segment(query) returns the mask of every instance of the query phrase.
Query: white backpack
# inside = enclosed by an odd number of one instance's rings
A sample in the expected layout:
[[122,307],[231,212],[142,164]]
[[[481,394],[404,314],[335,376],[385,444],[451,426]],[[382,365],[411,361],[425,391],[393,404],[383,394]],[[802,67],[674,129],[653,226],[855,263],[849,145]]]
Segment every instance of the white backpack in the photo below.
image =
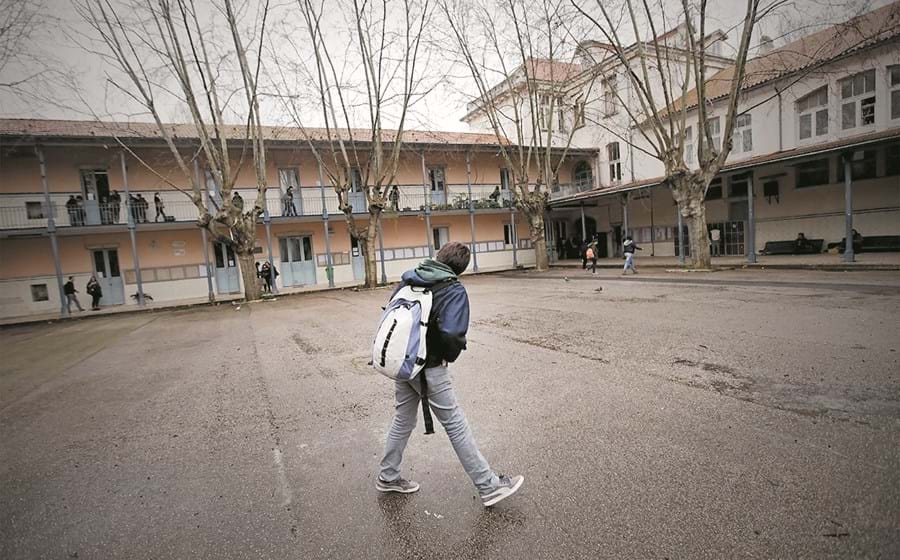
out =
[[411,380],[424,368],[427,352],[426,338],[432,305],[432,298],[434,293],[449,285],[453,281],[440,283],[430,288],[416,287],[407,285],[398,290],[386,307],[381,317],[372,348],[372,363],[376,371],[392,379],[399,380]]

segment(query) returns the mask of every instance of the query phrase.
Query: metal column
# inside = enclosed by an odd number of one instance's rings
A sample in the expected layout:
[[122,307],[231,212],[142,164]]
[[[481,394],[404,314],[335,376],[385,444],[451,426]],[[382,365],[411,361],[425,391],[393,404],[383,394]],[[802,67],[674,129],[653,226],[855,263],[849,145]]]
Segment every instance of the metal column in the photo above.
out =
[[[215,293],[213,285],[212,276],[208,252],[208,246],[207,231],[205,227],[200,228],[203,247],[203,252],[204,262],[206,269],[206,277],[208,289],[208,298],[210,302],[215,302]],[[205,189],[201,178],[198,161],[195,157],[194,162],[194,173],[198,188],[204,193],[208,200],[208,189]]]
[[682,215],[680,211],[680,204],[676,204],[677,222],[677,233],[679,244],[679,253],[678,257],[679,263],[683,265],[685,262],[685,254],[684,239],[683,230]]
[[421,163],[423,178],[423,191],[425,212],[426,230],[426,239],[428,247],[429,258],[434,256],[434,251],[432,241],[433,232],[432,231],[430,218],[431,210],[431,200],[428,191],[428,182],[424,150],[421,155]]
[[43,190],[45,203],[45,211],[47,215],[47,232],[50,239],[51,246],[60,299],[61,311],[61,316],[68,316],[68,312],[67,299],[64,292],[64,285],[57,238],[54,213],[55,209],[52,205],[49,193],[48,181],[46,171],[46,164],[42,149],[36,145],[35,149],[39,162]]
[[582,242],[586,241],[587,234],[586,233],[585,212],[584,208],[584,204],[585,203],[581,202],[580,209],[581,218],[581,222]]
[[136,242],[136,235],[135,231],[136,227],[130,206],[131,200],[127,175],[127,169],[124,151],[121,151],[120,157],[123,179],[123,184],[126,198],[127,224],[130,237],[138,294],[138,302],[139,306],[145,306],[145,301],[142,286],[142,280]]
[[748,173],[748,222],[747,233],[745,241],[746,247],[746,255],[748,263],[757,263],[757,258],[755,245],[755,235],[756,231],[754,201],[754,177],[752,171]]
[[626,237],[629,235],[628,208],[629,193],[625,193],[622,200],[623,210],[623,229],[624,227],[623,236]]
[[383,240],[383,231],[382,227],[383,217],[383,212],[379,218],[378,227],[378,236],[379,248],[381,264],[381,284],[387,284],[387,280],[385,264],[385,256]]
[[466,164],[467,184],[469,203],[470,229],[471,237],[471,250],[473,261],[473,268],[474,272],[479,272],[477,255],[474,210],[474,203],[472,195],[471,172],[470,151],[466,151]]
[[853,246],[853,222],[852,189],[852,174],[851,153],[846,153],[842,155],[844,170],[845,198],[845,250],[843,256],[844,262],[855,262],[855,256]]
[[330,287],[335,287],[333,264],[330,245],[329,224],[329,215],[326,202],[324,187],[324,176],[321,161],[318,161],[318,168],[319,183],[322,206],[323,227],[326,250],[326,274]]
[[271,217],[267,208],[265,208],[263,214],[263,218],[266,234],[266,239],[268,255],[268,260],[270,267],[269,271],[270,283],[273,293],[277,294],[278,291],[276,283],[275,270],[273,259],[270,225],[271,223]]
[[513,254],[513,267],[516,268],[518,267],[517,251],[518,241],[518,237],[516,223],[516,217],[515,205],[513,202],[510,207],[511,225],[512,240]]

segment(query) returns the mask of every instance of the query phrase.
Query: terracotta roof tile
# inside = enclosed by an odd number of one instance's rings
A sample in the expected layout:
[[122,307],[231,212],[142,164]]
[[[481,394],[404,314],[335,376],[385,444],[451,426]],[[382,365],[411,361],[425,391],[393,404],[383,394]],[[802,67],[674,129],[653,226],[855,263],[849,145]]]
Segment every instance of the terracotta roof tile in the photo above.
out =
[[[746,90],[810,68],[838,57],[847,55],[885,41],[900,38],[900,1],[898,1],[802,38],[747,62],[744,84],[742,89]],[[709,102],[729,95],[735,68],[732,64],[707,79],[707,98]],[[697,91],[692,89],[683,99],[672,104],[672,110],[680,110],[684,102],[690,108],[697,105]]]

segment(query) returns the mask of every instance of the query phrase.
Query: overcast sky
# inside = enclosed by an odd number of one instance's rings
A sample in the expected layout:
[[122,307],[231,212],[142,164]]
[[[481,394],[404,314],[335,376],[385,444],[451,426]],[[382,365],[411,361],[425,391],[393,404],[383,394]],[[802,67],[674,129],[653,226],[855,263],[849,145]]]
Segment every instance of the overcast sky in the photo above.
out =
[[[104,118],[145,121],[150,118],[120,94],[112,94],[104,76],[108,70],[102,58],[87,52],[75,44],[71,38],[90,33],[68,0],[43,0],[44,8],[41,13],[52,15],[52,19],[33,37],[28,49],[32,53],[71,75],[77,85],[54,89],[47,87],[40,92],[47,100],[23,99],[0,87],[0,117],[91,119],[91,112]],[[891,2],[884,0],[796,0],[762,23],[755,36],[754,45],[763,33],[778,38],[788,27],[803,23],[820,24],[840,21],[858,13]],[[472,90],[460,69],[418,103],[412,116],[411,128],[465,131],[468,127],[459,120],[465,113],[466,96],[463,91]],[[707,28],[720,28],[729,32],[729,40],[735,42],[743,12],[742,0],[718,0],[710,3],[713,7]],[[290,119],[277,101],[264,101],[264,113],[269,124],[290,124]],[[2,83],[30,72],[30,67],[8,65],[3,70]],[[166,120],[187,121],[188,116],[174,104],[163,111]],[[446,69],[451,63],[441,60],[441,53],[434,52],[428,67]],[[278,22],[282,30],[292,26],[289,11],[282,13]],[[437,16],[432,25],[442,25]],[[298,16],[295,24],[299,28],[302,24]],[[341,21],[335,19],[333,25],[342,26]],[[84,109],[89,104],[91,111]]]

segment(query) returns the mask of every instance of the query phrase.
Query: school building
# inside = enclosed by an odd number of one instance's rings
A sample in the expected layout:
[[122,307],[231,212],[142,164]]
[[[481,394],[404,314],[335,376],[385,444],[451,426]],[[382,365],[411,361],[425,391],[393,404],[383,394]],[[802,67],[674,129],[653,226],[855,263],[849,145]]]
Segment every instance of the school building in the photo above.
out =
[[[83,307],[86,303],[85,284],[95,274],[104,290],[101,305],[136,305],[138,271],[145,291],[156,302],[201,299],[243,292],[236,257],[225,244],[216,243],[196,223],[198,211],[186,195],[170,187],[159,175],[189,191],[189,181],[181,174],[153,124],[9,119],[0,121],[0,318],[59,312],[62,308],[60,284],[72,275]],[[510,180],[494,135],[410,131],[404,134],[404,148],[396,181],[400,195],[384,212],[377,259],[380,277],[390,282],[450,240],[469,244],[473,252],[471,271],[507,269],[535,263],[525,219],[510,205]],[[320,182],[318,165],[298,129],[276,126],[265,130],[267,153],[267,213],[257,227],[257,253],[260,264],[272,256],[278,270],[277,288],[283,293],[316,286],[351,285],[364,279],[363,260],[349,233],[332,186]],[[244,165],[235,185],[248,205],[257,198],[253,165]],[[595,152],[570,149],[559,180],[571,182],[571,170],[578,162],[595,160]],[[198,149],[193,126],[172,125],[181,149]],[[368,219],[364,193],[358,184],[350,196],[356,217]],[[207,173],[205,198],[208,204],[219,196],[216,184]],[[284,193],[293,186],[293,207],[286,203]],[[162,216],[157,215],[155,201],[157,194],[163,203]],[[129,216],[128,197],[147,202],[133,205]],[[119,145],[120,141],[133,151],[131,155]],[[195,172],[205,173],[202,160]],[[333,262],[333,274],[328,274],[327,263]]]

